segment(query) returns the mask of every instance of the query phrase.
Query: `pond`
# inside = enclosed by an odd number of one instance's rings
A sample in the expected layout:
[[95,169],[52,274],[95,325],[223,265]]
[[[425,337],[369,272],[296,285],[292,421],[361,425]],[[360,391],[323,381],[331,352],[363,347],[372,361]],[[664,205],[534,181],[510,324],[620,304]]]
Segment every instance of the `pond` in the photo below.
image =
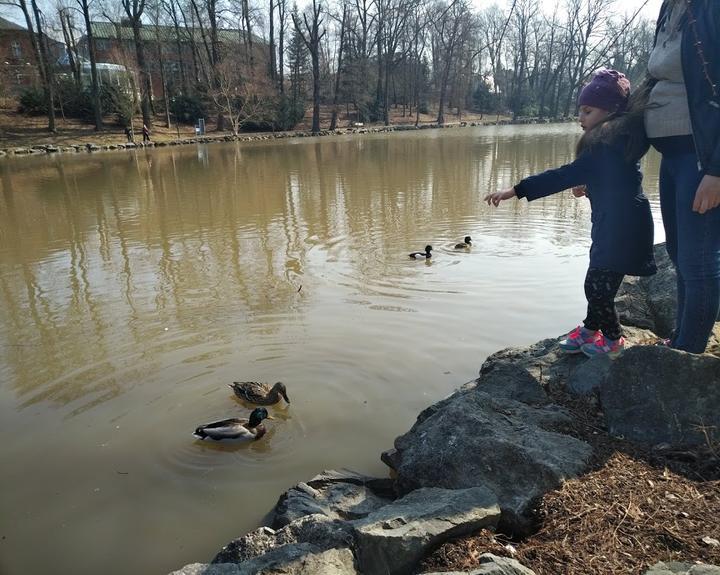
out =
[[[389,474],[378,456],[413,424],[418,413],[476,376],[486,356],[504,347],[525,345],[569,331],[584,317],[583,281],[589,244],[589,203],[566,192],[534,203],[513,200],[493,209],[482,203],[482,196],[530,174],[571,160],[580,129],[567,125],[486,127],[271,141],[0,160],[0,433],[3,438],[0,483],[0,573],[7,574],[54,572],[79,574],[166,573],[188,562],[207,561],[228,541],[257,526],[284,490],[324,469],[345,467],[378,477]],[[226,446],[195,440],[191,434],[200,423],[248,414],[226,384],[244,380],[284,381],[292,404],[270,407],[269,433],[255,444]],[[646,186],[656,219],[656,241],[662,241],[657,188],[658,155],[645,158]],[[413,261],[407,254],[430,243],[434,249],[431,261]],[[469,250],[453,249],[467,234],[473,238]]]

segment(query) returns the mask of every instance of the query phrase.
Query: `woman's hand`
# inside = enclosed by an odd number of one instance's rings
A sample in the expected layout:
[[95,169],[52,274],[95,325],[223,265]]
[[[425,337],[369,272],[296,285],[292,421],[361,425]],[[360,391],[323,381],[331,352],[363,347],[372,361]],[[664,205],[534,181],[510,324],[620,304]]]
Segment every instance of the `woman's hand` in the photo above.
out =
[[720,205],[720,177],[705,175],[702,179],[696,192],[692,208],[693,211],[702,214]]
[[484,197],[484,201],[489,205],[492,203],[493,205],[498,206],[501,201],[516,197],[515,189],[514,187],[498,192],[488,194]]
[[582,186],[576,186],[572,188],[572,194],[577,198],[582,197],[586,195],[586,188],[583,184]]

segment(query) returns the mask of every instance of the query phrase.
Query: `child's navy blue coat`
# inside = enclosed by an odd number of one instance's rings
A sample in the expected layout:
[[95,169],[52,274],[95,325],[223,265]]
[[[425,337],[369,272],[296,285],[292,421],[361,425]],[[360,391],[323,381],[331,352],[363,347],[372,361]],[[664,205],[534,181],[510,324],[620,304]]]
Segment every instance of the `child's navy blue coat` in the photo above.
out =
[[585,151],[572,163],[524,179],[514,187],[517,197],[532,201],[580,185],[585,185],[592,209],[592,245],[590,251],[590,267],[608,270],[627,275],[638,276],[653,275],[656,271],[653,250],[654,226],[649,203],[642,190],[642,176],[637,163],[632,164],[625,160],[622,146],[598,143],[590,149]]

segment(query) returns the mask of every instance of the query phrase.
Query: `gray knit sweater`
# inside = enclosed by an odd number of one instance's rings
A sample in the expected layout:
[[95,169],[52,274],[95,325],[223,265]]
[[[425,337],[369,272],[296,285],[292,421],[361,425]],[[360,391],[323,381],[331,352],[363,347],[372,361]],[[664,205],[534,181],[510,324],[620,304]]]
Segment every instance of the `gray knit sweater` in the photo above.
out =
[[656,44],[649,59],[648,68],[650,75],[658,81],[650,93],[649,108],[645,114],[645,124],[648,137],[652,139],[673,136],[683,136],[692,134],[686,89],[684,84],[681,60],[681,46],[682,32],[680,28],[680,22],[685,11],[685,3],[681,0],[675,0],[664,23],[662,24],[658,33]]

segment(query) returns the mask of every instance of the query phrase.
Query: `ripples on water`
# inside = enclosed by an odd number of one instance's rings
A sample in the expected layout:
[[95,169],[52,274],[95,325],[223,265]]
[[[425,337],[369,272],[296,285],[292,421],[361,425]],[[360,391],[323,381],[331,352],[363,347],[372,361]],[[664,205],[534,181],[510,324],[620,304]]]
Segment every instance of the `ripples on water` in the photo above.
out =
[[[564,193],[533,204],[511,201],[494,210],[481,202],[484,194],[571,159],[578,129],[568,125],[465,129],[247,144],[228,144],[123,153],[2,160],[0,214],[0,430],[5,438],[0,479],[6,488],[0,518],[0,572],[10,575],[51,569],[76,573],[166,572],[187,562],[207,560],[228,540],[256,526],[283,490],[325,468],[349,467],[374,475],[386,475],[378,454],[410,427],[419,411],[475,376],[485,356],[505,346],[527,344],[573,327],[584,315],[582,284],[589,243],[588,203]],[[197,425],[250,412],[225,385],[238,380],[285,381],[293,404],[272,407],[267,437],[254,444],[226,445],[199,441],[190,436]],[[657,213],[657,158],[647,160],[647,190]],[[431,261],[414,261],[406,256],[430,243],[435,247]],[[470,250],[452,249],[467,234],[474,239]]]

